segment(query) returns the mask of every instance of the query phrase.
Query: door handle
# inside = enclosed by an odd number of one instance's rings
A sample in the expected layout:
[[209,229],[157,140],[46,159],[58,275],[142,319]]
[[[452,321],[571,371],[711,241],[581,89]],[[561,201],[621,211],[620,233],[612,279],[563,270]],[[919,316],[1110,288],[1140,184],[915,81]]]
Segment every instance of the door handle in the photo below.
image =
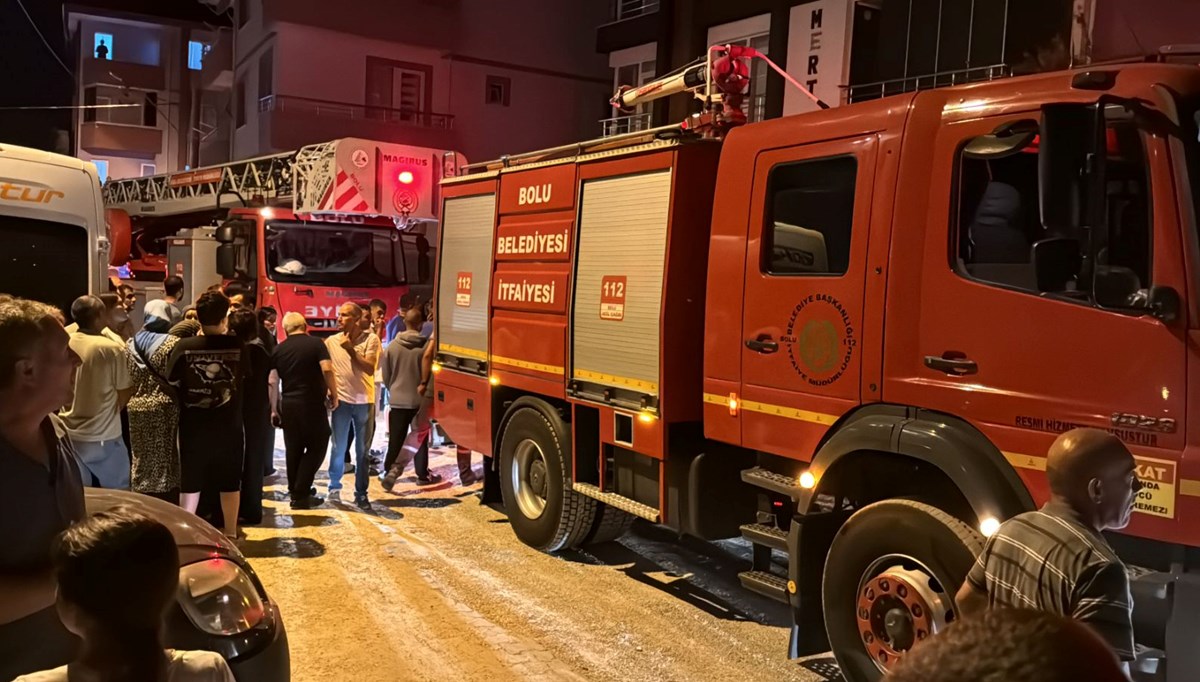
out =
[[772,340],[770,336],[763,335],[756,339],[746,339],[745,346],[749,349],[762,354],[771,354],[777,352],[779,348],[778,343]]
[[940,356],[924,356],[924,363],[926,367],[953,376],[959,376],[972,375],[978,373],[978,366],[976,362],[967,358],[962,352],[949,351]]
[[305,288],[293,287],[293,293],[297,295],[302,296],[313,297],[313,290],[309,288]]

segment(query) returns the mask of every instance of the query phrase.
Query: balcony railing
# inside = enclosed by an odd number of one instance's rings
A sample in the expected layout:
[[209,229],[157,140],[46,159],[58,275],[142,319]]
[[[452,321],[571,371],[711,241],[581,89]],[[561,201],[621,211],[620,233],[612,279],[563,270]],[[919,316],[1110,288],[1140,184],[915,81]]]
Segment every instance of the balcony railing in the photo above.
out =
[[619,21],[657,12],[659,9],[660,4],[659,0],[615,0],[614,8],[615,20]]
[[397,109],[323,100],[285,95],[269,95],[259,100],[259,112],[298,112],[310,114],[318,117],[385,122],[404,125],[448,130],[453,128],[454,116],[449,114],[426,112],[408,109]]
[[601,120],[602,130],[602,136],[606,137],[649,129],[651,125],[651,112],[642,113],[615,117]]
[[1011,76],[1011,68],[1004,64],[994,65],[942,72],[849,86],[846,90],[847,103],[852,103],[876,99],[902,93],[976,82],[990,81]]

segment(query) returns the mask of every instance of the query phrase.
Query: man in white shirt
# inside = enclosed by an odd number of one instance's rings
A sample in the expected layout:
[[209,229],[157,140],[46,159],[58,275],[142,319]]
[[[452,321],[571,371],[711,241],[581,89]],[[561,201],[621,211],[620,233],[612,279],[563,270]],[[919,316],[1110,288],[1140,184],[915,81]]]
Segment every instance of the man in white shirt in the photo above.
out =
[[338,317],[340,332],[326,340],[338,387],[338,406],[332,413],[333,438],[329,467],[329,493],[332,499],[340,495],[344,470],[343,454],[348,444],[350,429],[353,425],[355,436],[355,504],[365,510],[370,508],[367,491],[370,476],[366,456],[368,444],[360,434],[365,435],[374,395],[374,379],[381,347],[378,336],[362,328],[363,311],[357,304],[347,303],[340,307]]
[[129,489],[130,465],[129,453],[122,439],[120,413],[134,392],[125,347],[104,334],[108,313],[104,302],[94,296],[82,296],[72,304],[71,313],[80,329],[70,336],[70,347],[82,360],[76,376],[76,385],[72,403],[63,409],[61,415],[70,435],[80,462],[85,484],[91,483],[106,488]]

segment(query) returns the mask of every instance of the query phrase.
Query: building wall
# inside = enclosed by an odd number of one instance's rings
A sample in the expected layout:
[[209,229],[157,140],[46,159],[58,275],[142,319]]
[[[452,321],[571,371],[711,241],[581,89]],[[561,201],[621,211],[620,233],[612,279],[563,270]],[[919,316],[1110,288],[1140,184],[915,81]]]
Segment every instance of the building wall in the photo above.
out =
[[1156,0],[1152,2],[1125,0],[1095,0],[1091,41],[1092,45],[1091,56],[1096,61],[1143,55],[1155,52],[1165,45],[1194,45],[1198,42],[1196,29],[1200,24],[1200,3],[1195,0]]

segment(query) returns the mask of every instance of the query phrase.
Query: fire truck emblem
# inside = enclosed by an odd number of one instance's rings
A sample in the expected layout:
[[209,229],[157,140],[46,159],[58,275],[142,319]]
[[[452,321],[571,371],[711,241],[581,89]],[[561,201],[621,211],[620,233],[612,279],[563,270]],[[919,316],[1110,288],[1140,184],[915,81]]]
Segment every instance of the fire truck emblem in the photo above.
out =
[[351,158],[352,162],[355,167],[361,169],[366,167],[370,160],[369,156],[365,150],[361,149],[357,149],[352,153]]
[[840,301],[826,294],[814,294],[806,297],[795,306],[790,316],[786,335],[782,340],[788,347],[788,358],[795,372],[814,388],[828,386],[838,381],[850,366],[857,343],[849,314]]
[[403,214],[412,214],[419,208],[419,199],[415,192],[403,187],[397,189],[393,196],[393,203],[396,210]]

